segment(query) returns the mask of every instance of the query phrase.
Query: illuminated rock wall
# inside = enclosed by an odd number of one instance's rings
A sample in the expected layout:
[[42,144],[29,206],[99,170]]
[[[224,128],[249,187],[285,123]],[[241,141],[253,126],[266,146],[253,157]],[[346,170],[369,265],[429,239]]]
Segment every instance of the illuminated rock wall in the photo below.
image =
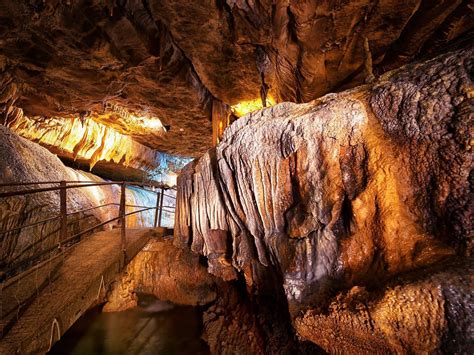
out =
[[137,292],[151,294],[162,300],[184,305],[205,305],[215,300],[216,295],[215,278],[207,272],[206,267],[199,262],[199,256],[188,250],[180,249],[173,245],[173,239],[164,237],[150,240],[143,250],[137,254],[127,266],[119,281],[113,285],[111,292],[107,296],[108,303],[104,306],[104,311],[117,311],[127,309],[137,305]]
[[472,3],[468,0],[388,0],[380,1],[358,0],[297,1],[279,0],[252,1],[234,0],[204,1],[174,0],[124,1],[44,1],[26,2],[22,1],[1,1],[0,13],[5,20],[0,28],[0,112],[4,113],[2,104],[16,102],[30,116],[64,116],[87,112],[102,112],[105,107],[158,118],[172,129],[162,137],[132,129],[135,120],[123,115],[111,118],[104,115],[100,120],[120,131],[132,134],[138,142],[171,154],[199,157],[211,146],[210,108],[216,100],[233,107],[236,116],[260,107],[264,98],[276,101],[307,102],[327,93],[362,84],[376,74],[448,48],[466,33],[466,41],[472,41]]
[[[66,167],[57,157],[38,145],[18,136],[0,124],[0,183],[32,182],[39,181],[88,181],[103,182],[103,179],[95,175]],[[57,191],[6,198],[0,200],[0,232],[27,225],[59,214],[59,195]],[[0,259],[2,268],[17,263],[41,251],[52,247],[58,240],[59,221],[56,220],[33,227],[21,229],[15,232],[0,234]],[[69,189],[67,193],[67,201],[68,213],[96,206],[119,203],[120,195],[120,187],[116,185],[91,187],[79,189]],[[118,216],[118,206],[110,205],[105,207],[74,215],[68,217],[68,237],[101,222]],[[156,194],[134,187],[126,189],[126,203],[130,205],[137,205],[151,207],[156,206]],[[132,215],[126,218],[128,228],[153,226],[154,220],[154,209],[146,212]],[[173,223],[173,214],[164,212],[162,225],[171,227]],[[173,198],[166,197],[163,205],[174,205]],[[20,190],[26,187],[2,188],[2,191]],[[127,207],[127,213],[137,208]],[[170,190],[166,193],[172,196],[174,191]],[[110,228],[117,222],[104,226]]]
[[8,117],[6,124],[13,131],[23,137],[40,144],[61,158],[80,168],[90,170],[99,175],[116,180],[152,181],[161,182],[174,187],[177,172],[188,162],[189,158],[175,157],[165,153],[161,153],[137,142],[130,136],[122,134],[110,127],[89,118],[72,117],[62,118],[28,117],[24,115],[22,110],[16,107]]
[[8,127],[21,136],[47,147],[55,147],[60,156],[65,156],[89,161],[91,170],[98,161],[112,162],[137,169],[150,170],[157,167],[157,151],[135,142],[131,137],[123,135],[112,129],[91,119],[82,119],[78,117],[64,118],[30,118],[21,114],[18,119],[9,122]]
[[[245,280],[250,299],[255,296],[255,309],[265,308],[262,304],[271,303],[282,315],[279,321],[285,321],[285,312],[290,312],[291,322],[287,319],[288,333],[292,323],[301,339],[311,341],[330,353],[466,351],[472,342],[472,272],[472,232],[472,120],[472,76],[474,51],[472,47],[420,64],[410,65],[380,77],[375,83],[339,94],[332,94],[307,104],[283,103],[239,119],[226,130],[221,143],[202,158],[188,166],[179,178],[175,236],[175,243],[206,256],[209,264],[208,272],[227,280]],[[226,342],[228,322],[232,322],[232,310],[227,310],[220,325],[211,320],[208,325],[217,339],[211,346],[217,353],[233,347]],[[266,342],[279,342],[263,322],[260,326]],[[268,318],[268,324],[277,324],[268,310],[260,316]],[[269,351],[262,347],[251,351]]]

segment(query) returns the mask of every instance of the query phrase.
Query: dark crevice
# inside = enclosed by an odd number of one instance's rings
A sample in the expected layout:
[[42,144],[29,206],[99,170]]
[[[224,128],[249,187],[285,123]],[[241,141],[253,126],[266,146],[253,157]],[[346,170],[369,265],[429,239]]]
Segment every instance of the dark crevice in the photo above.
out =
[[302,61],[304,49],[298,39],[296,27],[297,26],[296,19],[294,15],[291,10],[290,5],[287,8],[287,15],[289,20],[288,23],[288,31],[290,35],[291,40],[298,46],[298,56],[296,66],[294,69],[295,83],[295,102],[300,103],[304,100],[302,93],[302,85],[304,78],[301,72],[301,69],[303,65]]
[[236,38],[235,23],[232,11],[232,9],[227,3],[225,0],[216,0],[216,5],[219,10],[219,11],[223,12],[226,20],[228,29],[230,33],[231,38],[231,42],[234,43],[236,42]]

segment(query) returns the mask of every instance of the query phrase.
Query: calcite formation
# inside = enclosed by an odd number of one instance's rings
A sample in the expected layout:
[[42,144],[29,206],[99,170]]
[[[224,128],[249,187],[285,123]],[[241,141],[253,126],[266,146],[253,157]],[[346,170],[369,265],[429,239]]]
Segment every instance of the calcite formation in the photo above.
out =
[[[103,177],[117,180],[138,181],[142,182],[147,181],[161,182],[171,187],[175,185],[174,177],[190,159],[159,152],[135,141],[128,131],[123,134],[112,127],[115,125],[108,125],[101,123],[103,118],[74,116],[68,117],[27,117],[20,108],[14,107],[9,115],[7,115],[4,124],[14,132],[29,140],[40,144],[72,166],[91,171]],[[153,134],[160,136],[165,133],[159,130]],[[157,121],[158,127],[162,124]]]
[[[128,273],[114,291],[109,306],[117,309],[134,303],[133,292],[141,290],[181,303],[207,304],[204,319],[205,335],[212,352],[284,353],[301,352],[465,352],[472,338],[472,277],[472,143],[473,1],[469,0],[342,1],[244,0],[188,1],[180,0],[13,0],[0,2],[0,175],[2,182],[103,179],[66,168],[53,154],[7,131],[4,125],[45,146],[69,165],[117,180],[162,180],[172,164],[171,183],[186,157],[199,157],[179,175],[174,242],[153,242],[130,266]],[[52,194],[13,198],[0,205],[0,231],[57,214],[58,195]],[[1,268],[56,243],[57,223],[43,228],[0,235]],[[117,201],[118,189],[107,187],[69,193],[68,202],[72,210]],[[131,188],[128,203],[154,206],[155,198]],[[91,213],[89,222],[102,221],[113,211]],[[71,219],[71,232],[82,228],[81,222]],[[171,285],[174,279],[184,282],[180,286]],[[195,274],[183,271],[195,267]]]
[[[175,243],[207,257],[209,272],[226,280],[245,280],[245,289],[257,312],[266,294],[273,299],[273,308],[288,314],[288,318],[278,320],[294,330],[301,339],[308,340],[328,352],[465,352],[473,342],[472,275],[472,141],[473,49],[472,45],[425,62],[408,65],[379,77],[374,83],[338,94],[331,94],[306,104],[282,103],[239,119],[226,130],[220,144],[187,167],[178,179],[177,212],[175,222]],[[273,323],[266,312],[261,314],[260,330]],[[213,330],[214,338],[226,332],[226,326]],[[267,331],[267,339],[274,339]]]
[[[102,117],[102,121],[122,132],[128,131],[138,142],[168,153],[198,157],[211,146],[211,114],[215,102],[235,107],[259,104],[254,107],[281,101],[307,102],[325,94],[372,80],[373,76],[421,57],[432,55],[462,38],[472,40],[473,13],[472,1],[448,0],[434,2],[421,0],[348,1],[228,0],[209,1],[165,0],[80,0],[76,1],[40,0],[12,1],[0,3],[0,111],[7,115],[13,104],[23,109],[27,116],[64,117],[90,114]],[[135,120],[129,118],[143,115],[159,119],[171,129],[162,138],[134,127]]]
[[128,168],[147,171],[157,168],[159,160],[157,151],[136,142],[129,136],[123,135],[108,126],[98,123],[90,119],[82,120],[78,117],[73,117],[69,119],[59,118],[30,118],[22,115],[19,119],[9,121],[7,126],[16,133],[53,151],[57,152],[58,156],[75,160],[88,161],[91,169],[100,161],[113,163]]

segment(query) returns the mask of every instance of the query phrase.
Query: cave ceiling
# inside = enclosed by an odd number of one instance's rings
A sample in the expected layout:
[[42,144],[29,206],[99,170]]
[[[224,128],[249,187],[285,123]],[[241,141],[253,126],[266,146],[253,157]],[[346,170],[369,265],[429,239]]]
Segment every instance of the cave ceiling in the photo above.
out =
[[[199,156],[211,146],[212,128],[211,116],[213,101],[231,106],[268,97],[270,102],[307,102],[327,93],[359,85],[376,75],[422,57],[430,56],[449,47],[450,43],[470,35],[473,25],[473,1],[379,0],[274,1],[226,0],[208,1],[168,0],[130,0],[107,1],[41,0],[33,1],[1,0],[0,5],[0,102],[6,116],[11,106],[21,107],[26,115],[50,117],[90,116],[147,146],[168,153],[187,156]],[[144,116],[161,119],[168,130],[165,134],[153,134],[134,129],[130,118]]]

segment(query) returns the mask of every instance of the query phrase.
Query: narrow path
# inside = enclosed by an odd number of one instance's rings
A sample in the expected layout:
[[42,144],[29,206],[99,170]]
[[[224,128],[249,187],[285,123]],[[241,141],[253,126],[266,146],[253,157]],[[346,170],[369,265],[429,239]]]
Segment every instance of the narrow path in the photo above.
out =
[[[25,309],[17,317],[14,324],[5,333],[0,341],[0,354],[15,354],[44,353],[49,349],[50,344],[58,340],[58,328],[61,335],[89,308],[103,299],[109,286],[120,272],[120,229],[100,232],[82,241],[52,269],[47,272],[54,273]],[[146,229],[127,229],[126,255],[129,262],[145,245],[151,236],[159,236],[159,230],[148,228]],[[2,303],[8,298],[6,292],[2,292]]]

